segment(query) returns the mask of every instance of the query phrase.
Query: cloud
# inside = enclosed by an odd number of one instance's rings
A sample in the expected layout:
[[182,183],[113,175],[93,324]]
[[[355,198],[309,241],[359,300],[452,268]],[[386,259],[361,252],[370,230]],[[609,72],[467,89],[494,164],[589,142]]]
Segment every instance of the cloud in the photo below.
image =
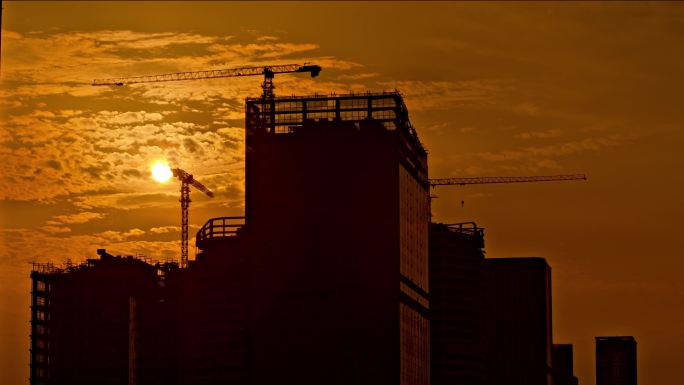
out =
[[596,152],[607,148],[619,146],[633,141],[636,137],[628,135],[616,134],[603,137],[592,137],[578,140],[543,146],[533,146],[510,150],[505,150],[498,152],[481,152],[470,155],[484,160],[496,162],[504,162],[532,158],[554,158],[564,156],[573,155],[585,152]]
[[256,41],[276,41],[280,40],[280,38],[276,36],[263,35],[265,36],[260,36],[256,38]]
[[203,44],[209,44],[221,40],[228,40],[230,37],[219,38],[215,36],[209,36],[196,34],[180,33],[147,33],[122,30],[117,30],[113,31],[100,31],[88,33],[83,33],[76,35],[88,40],[96,40],[103,43],[110,43],[112,47],[123,48],[129,48],[142,50],[146,50],[165,47],[172,45]]
[[[212,53],[210,61],[216,63],[223,61],[226,62],[234,61],[240,57],[249,58],[254,61],[258,60],[279,58],[284,56],[288,56],[293,54],[315,50],[319,48],[319,45],[308,43],[290,43],[278,42],[268,39],[264,40],[262,39],[256,43],[244,44],[215,44],[207,48]],[[282,64],[280,63],[268,63],[271,64]]]
[[43,229],[39,232],[29,228],[0,228],[0,266],[18,266],[30,262],[46,262],[51,261],[57,264],[62,263],[70,259],[76,261],[94,257],[96,250],[100,248],[106,248],[109,253],[116,255],[145,255],[154,260],[165,260],[178,257],[179,241],[148,241],[140,238],[145,235],[143,230],[133,229],[125,232],[109,231],[91,234],[73,235],[61,229]]
[[42,226],[40,229],[48,233],[58,234],[71,232],[71,229],[67,227],[61,226],[53,226],[47,225],[49,226]]
[[60,208],[59,215],[41,219],[31,227],[16,229],[0,229],[0,263],[14,264],[37,258],[60,260],[92,257],[96,248],[106,247],[112,253],[143,253],[162,259],[178,255],[178,241],[164,242],[148,241],[147,237],[180,231],[177,226],[121,229],[118,217],[136,215],[137,211],[151,209],[178,210],[178,185],[174,183],[159,184],[149,177],[151,164],[163,160],[188,170],[217,195],[213,199],[193,193],[193,208],[210,212],[242,212],[244,204],[244,98],[260,94],[261,77],[134,85],[129,87],[94,87],[89,84],[95,78],[141,75],[265,64],[280,64],[310,62],[321,65],[327,71],[341,70],[349,77],[336,81],[299,75],[278,76],[276,92],[306,94],[326,92],[365,91],[369,86],[362,81],[374,78],[375,74],[367,71],[358,75],[353,72],[364,68],[361,64],[331,56],[316,55],[319,45],[308,42],[289,42],[275,36],[255,35],[248,41],[234,42],[233,38],[191,33],[120,31],[67,32],[24,34],[3,30],[3,87],[0,91],[0,180],[0,199],[22,202],[38,202]]
[[462,105],[474,105],[489,104],[506,89],[507,85],[504,81],[484,80],[460,81],[430,81],[402,80],[400,81],[380,81],[376,83],[387,89],[397,89],[404,95],[407,105],[411,111],[418,111],[444,109]]
[[[242,161],[240,153],[242,146],[244,133],[241,129],[224,131],[210,123],[204,125],[183,121],[164,121],[170,112],[128,111],[124,112],[103,110],[95,113],[73,114],[51,117],[44,114],[38,118],[30,114],[14,115],[0,124],[5,128],[6,142],[12,145],[0,147],[0,154],[4,161],[0,166],[0,177],[4,182],[0,187],[0,195],[7,199],[48,201],[57,197],[103,189],[129,191],[139,190],[140,186],[137,181],[148,175],[151,164],[158,160],[166,160],[173,163],[187,165],[187,159],[193,159],[192,164],[200,164],[204,167],[216,167]],[[143,184],[144,188],[156,188],[155,184]]]
[[156,234],[163,234],[173,232],[180,232],[181,230],[182,229],[178,226],[164,226],[160,227],[156,227],[150,228],[149,232]]
[[355,80],[368,79],[380,76],[380,74],[375,72],[374,72],[369,73],[346,74],[338,76],[338,79],[343,80]]
[[125,233],[124,234],[125,237],[134,237],[141,236],[145,234],[145,231],[140,229],[134,228],[136,229],[132,229]]
[[139,237],[145,234],[145,231],[140,229],[135,228],[128,231],[124,232],[108,230],[103,232],[97,233],[94,235],[102,238],[104,242],[121,242],[126,240],[131,237]]
[[530,103],[523,103],[516,105],[513,109],[517,112],[524,115],[534,116],[535,117],[540,115],[542,111],[540,107],[534,104]]
[[517,138],[529,140],[527,139],[546,139],[559,137],[562,133],[562,130],[558,129],[549,129],[547,130],[531,131],[519,133],[513,135]]
[[102,213],[90,212],[85,211],[76,214],[68,215],[59,215],[52,218],[54,219],[46,222],[51,225],[68,224],[80,224],[92,221],[92,220],[104,218],[106,216]]
[[117,125],[138,123],[150,121],[159,121],[163,119],[163,115],[157,112],[149,113],[145,111],[130,111],[126,112],[108,111],[99,111],[95,119],[106,124],[115,124]]

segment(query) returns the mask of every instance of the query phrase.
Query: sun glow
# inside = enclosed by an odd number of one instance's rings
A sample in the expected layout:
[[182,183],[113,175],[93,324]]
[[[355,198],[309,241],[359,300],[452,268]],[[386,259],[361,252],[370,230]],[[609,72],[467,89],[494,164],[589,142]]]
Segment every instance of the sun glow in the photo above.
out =
[[163,183],[169,180],[173,175],[173,174],[168,164],[160,161],[154,164],[151,169],[152,176],[157,182]]

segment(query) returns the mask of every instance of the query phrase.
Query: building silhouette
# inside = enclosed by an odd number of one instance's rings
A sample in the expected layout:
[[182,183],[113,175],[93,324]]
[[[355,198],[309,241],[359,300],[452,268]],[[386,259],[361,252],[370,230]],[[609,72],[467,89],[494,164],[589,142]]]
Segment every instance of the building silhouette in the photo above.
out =
[[552,385],[551,269],[543,258],[494,258],[484,260],[483,276],[485,291],[484,310],[485,318],[484,327],[485,363],[486,385]]
[[246,100],[246,218],[212,218],[197,232],[196,243],[199,252],[186,268],[148,263],[137,258],[111,256],[102,250],[100,259],[91,259],[80,265],[61,268],[36,264],[32,273],[33,284],[31,384],[253,384],[320,384],[427,385],[430,381],[430,350],[428,238],[429,208],[426,152],[408,118],[408,112],[399,92]]
[[206,385],[214,384],[383,385],[527,385],[572,384],[572,350],[561,345],[552,353],[550,268],[543,258],[484,259],[484,232],[472,222],[452,225],[430,223],[427,153],[408,117],[408,111],[399,92],[321,96],[262,98],[246,100],[246,130],[245,217],[211,217],[196,235],[197,256],[185,269],[173,264],[152,264],[134,257],[115,257],[101,250],[99,258],[63,268],[36,264],[32,273],[31,385],[125,384]]
[[573,344],[553,344],[553,385],[578,385],[578,378],[574,376],[573,359]]
[[482,310],[483,300],[482,265],[484,257],[484,230],[471,222],[451,225],[431,223],[429,229],[429,252],[431,308],[431,384],[436,385],[471,385],[482,384],[484,380],[483,343],[483,317]]
[[166,301],[166,274],[177,267],[172,264],[155,266],[133,257],[115,257],[99,249],[100,259],[89,259],[81,264],[57,268],[49,264],[34,264],[31,275],[32,281],[30,373],[31,385],[154,384],[171,384],[174,376],[174,354],[177,350],[174,339],[168,338],[173,328],[174,310]]
[[468,385],[558,385],[573,384],[572,345],[558,345],[552,353],[550,268],[543,258],[484,259],[484,232],[472,222],[452,225],[430,223],[427,155],[408,117],[408,111],[399,92],[247,99],[246,106],[246,132],[245,217],[210,218],[196,235],[197,255],[184,270],[173,264],[152,264],[138,258],[113,256],[100,249],[100,258],[61,268],[35,263],[32,277],[31,385],[126,384],[208,385],[216,383],[262,385],[279,384]]
[[246,244],[244,233],[244,218],[236,217],[211,218],[197,233],[196,245],[199,250],[195,260],[191,260],[187,269],[179,270],[175,297],[178,301],[179,378],[180,384],[202,385],[225,384],[237,385],[248,383],[247,361],[248,339],[248,293],[248,274]]
[[302,384],[429,384],[428,224],[429,216],[427,173],[427,154],[408,118],[408,112],[399,92],[307,97],[280,97],[270,100],[248,98],[246,108],[246,224],[251,275],[249,372],[253,384],[293,383]]
[[636,342],[633,336],[613,336],[609,337],[596,337],[596,385],[637,385],[637,371]]

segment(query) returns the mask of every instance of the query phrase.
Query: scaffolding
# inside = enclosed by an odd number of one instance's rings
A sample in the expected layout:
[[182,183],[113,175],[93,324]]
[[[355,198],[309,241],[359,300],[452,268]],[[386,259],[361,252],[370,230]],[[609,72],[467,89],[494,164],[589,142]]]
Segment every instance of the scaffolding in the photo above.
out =
[[406,135],[409,139],[422,153],[427,153],[420,142],[416,131],[409,120],[407,107],[404,103],[402,95],[397,91],[390,92],[376,92],[322,95],[276,97],[272,99],[254,98],[248,98],[246,102],[246,109],[247,127],[258,127],[269,133],[280,134],[292,133],[298,127],[302,126],[308,121],[340,121],[356,123],[357,127],[364,121],[373,121],[378,122],[388,130],[398,130]]
[[[63,352],[79,344],[64,324],[81,325],[78,331],[111,340],[119,338],[124,329],[128,339],[127,351],[105,348],[99,349],[97,343],[89,347],[100,353],[128,355],[128,378],[137,379],[138,328],[147,326],[138,323],[137,313],[146,312],[154,316],[165,306],[159,290],[165,290],[166,274],[178,268],[178,262],[156,261],[142,254],[123,256],[112,256],[103,249],[98,249],[99,259],[89,259],[75,263],[68,259],[63,264],[31,262],[31,288],[30,385],[45,385],[70,376],[68,360],[81,360],[74,351]],[[128,302],[123,314],[118,299],[123,299]],[[88,375],[92,376],[98,370],[91,367]],[[98,298],[103,300],[93,302],[88,298]],[[91,364],[100,364],[94,357]],[[125,282],[125,288],[115,283]],[[97,320],[90,323],[93,316]],[[122,330],[121,325],[127,326]]]

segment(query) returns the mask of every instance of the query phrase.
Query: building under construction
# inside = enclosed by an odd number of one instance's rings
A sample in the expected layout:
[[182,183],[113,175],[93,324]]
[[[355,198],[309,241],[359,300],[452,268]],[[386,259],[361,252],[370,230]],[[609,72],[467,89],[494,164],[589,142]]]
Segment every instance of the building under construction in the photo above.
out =
[[[32,347],[32,384],[142,384],[159,382],[167,384],[322,384],[427,385],[430,381],[428,251],[429,208],[426,152],[408,118],[408,112],[399,92],[320,96],[247,99],[246,108],[246,218],[212,218],[197,234],[198,257],[185,268],[166,271],[140,261],[108,256],[79,265],[75,271],[35,271]],[[148,359],[154,347],[159,351],[158,359]],[[150,327],[155,319],[160,329]],[[156,379],[149,373],[164,374]]]
[[168,337],[173,334],[175,316],[173,305],[166,301],[169,295],[166,283],[167,274],[177,271],[175,264],[153,265],[135,257],[115,257],[100,249],[100,259],[88,259],[85,263],[58,268],[49,264],[33,264],[32,279],[30,374],[30,384],[35,385],[149,384],[173,383],[176,346],[175,339]]
[[428,226],[429,216],[427,170],[427,154],[408,118],[408,112],[399,92],[329,96],[261,98],[246,100],[246,222],[251,281],[249,366],[252,384],[274,384],[285,380],[299,384],[429,384]]
[[[32,298],[31,385],[129,384],[202,385],[226,384],[371,385],[414,385],[549,384],[551,380],[550,268],[542,258],[483,260],[484,231],[473,223],[454,225],[430,224],[427,153],[409,119],[407,109],[399,92],[279,97],[275,96],[265,68],[264,97],[246,100],[245,217],[210,218],[196,235],[197,256],[186,265],[152,264],[130,257],[113,257],[102,250],[100,258],[59,269],[44,265],[34,265]],[[434,181],[433,186],[512,182],[506,178],[464,178]],[[317,67],[286,68],[282,72],[314,71]],[[228,74],[204,77],[245,76],[242,68]],[[182,216],[186,230],[188,198]],[[187,231],[183,231],[183,254],[186,250]],[[124,84],[120,78],[102,84]],[[521,177],[514,182],[540,181]],[[189,195],[188,175],[183,192]]]

